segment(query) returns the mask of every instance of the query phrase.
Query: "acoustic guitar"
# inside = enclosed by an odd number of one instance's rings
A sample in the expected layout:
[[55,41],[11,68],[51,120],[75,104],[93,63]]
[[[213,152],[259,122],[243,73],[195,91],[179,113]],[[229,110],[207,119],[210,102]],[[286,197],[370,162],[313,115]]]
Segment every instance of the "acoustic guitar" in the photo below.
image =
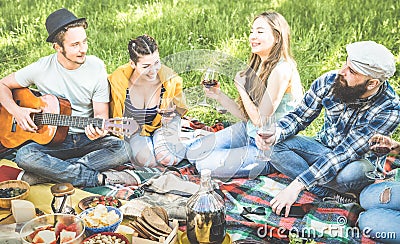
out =
[[120,136],[128,136],[132,135],[138,130],[139,126],[137,122],[132,118],[112,118],[108,119],[94,118],[90,118],[75,116],[71,116],[71,106],[68,100],[49,94],[41,96],[35,94],[28,88],[12,89],[13,99],[20,107],[36,108],[41,109],[41,113],[31,113],[32,119],[39,128],[36,133],[26,131],[19,127],[15,119],[4,107],[0,106],[0,143],[7,148],[15,148],[28,141],[34,141],[40,144],[57,144],[64,141],[68,133],[69,126],[83,128],[91,124],[96,127],[105,129],[114,134]]

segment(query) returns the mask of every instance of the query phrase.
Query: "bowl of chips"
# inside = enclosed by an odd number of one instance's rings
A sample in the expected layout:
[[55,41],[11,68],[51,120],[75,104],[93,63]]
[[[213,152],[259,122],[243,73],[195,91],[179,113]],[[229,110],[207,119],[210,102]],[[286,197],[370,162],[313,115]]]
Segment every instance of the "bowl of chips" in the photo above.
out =
[[86,228],[86,232],[88,236],[99,233],[104,232],[115,232],[118,227],[123,219],[123,214],[118,208],[110,206],[105,206],[100,204],[95,207],[86,209],[78,215],[84,221]]

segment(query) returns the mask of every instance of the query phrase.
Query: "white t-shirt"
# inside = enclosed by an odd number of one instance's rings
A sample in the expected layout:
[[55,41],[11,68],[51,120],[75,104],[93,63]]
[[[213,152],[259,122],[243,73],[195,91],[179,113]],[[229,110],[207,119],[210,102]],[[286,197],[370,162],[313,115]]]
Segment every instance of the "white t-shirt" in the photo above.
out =
[[[72,116],[93,117],[93,102],[102,102],[106,103],[110,101],[110,90],[105,67],[104,62],[95,56],[87,56],[85,63],[81,65],[78,69],[72,70],[65,69],[57,60],[57,54],[54,54],[41,58],[37,61],[17,71],[15,74],[16,81],[23,87],[27,87],[34,84],[42,95],[47,94],[52,94],[58,97],[64,98],[70,100],[72,111]],[[80,133],[85,132],[83,128],[70,127],[69,133]]]

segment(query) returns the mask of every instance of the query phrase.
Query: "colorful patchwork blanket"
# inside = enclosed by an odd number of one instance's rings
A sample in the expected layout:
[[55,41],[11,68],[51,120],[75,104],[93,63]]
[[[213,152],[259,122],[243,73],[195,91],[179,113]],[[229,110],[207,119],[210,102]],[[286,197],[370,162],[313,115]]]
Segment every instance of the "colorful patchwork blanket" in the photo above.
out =
[[[233,179],[226,182],[216,181],[225,197],[225,201],[227,209],[227,222],[228,230],[233,240],[237,240],[248,239],[262,241],[268,243],[287,243],[289,240],[289,236],[295,236],[305,242],[313,239],[316,243],[375,243],[372,241],[362,236],[361,231],[357,228],[356,223],[359,213],[364,210],[357,204],[339,204],[335,202],[324,202],[318,197],[307,191],[303,191],[299,197],[297,203],[303,206],[307,213],[302,217],[281,217],[272,212],[269,201],[287,185],[290,183],[290,179],[283,174],[276,173],[266,176],[259,176],[254,179]],[[136,198],[139,193],[136,187],[115,187],[107,192],[104,187],[101,192],[91,189],[85,189],[95,193],[100,193],[104,195],[113,195],[127,200]],[[198,182],[198,177],[194,176],[194,170],[192,166],[185,164],[179,167],[179,171],[186,176],[189,181]],[[263,215],[248,212],[244,212],[244,208],[249,209],[262,209]],[[136,172],[148,172],[142,169]]]
[[[299,237],[305,241],[310,240],[323,243],[374,243],[364,237],[356,225],[357,218],[362,209],[358,204],[346,204],[344,205],[333,202],[323,202],[316,196],[306,191],[302,192],[298,199],[298,203],[304,206],[308,212],[304,217],[297,218],[291,217],[281,217],[272,212],[269,201],[286,186],[291,181],[285,175],[276,173],[266,176],[260,176],[255,179],[237,179],[233,180],[227,184],[222,184],[220,187],[227,197],[226,201],[228,228],[234,239],[249,239],[262,240],[269,242],[280,240],[289,241],[289,235],[294,235]],[[244,207],[254,209],[263,207],[265,215],[247,213],[242,215]]]
[[[290,183],[290,179],[282,174],[275,173],[267,176],[259,176],[254,179],[235,179],[225,182],[217,181],[220,189],[224,194],[227,210],[227,222],[228,230],[233,240],[240,240],[247,239],[256,240],[268,243],[285,243],[289,241],[289,236],[296,236],[305,241],[310,240],[320,243],[374,243],[373,241],[362,236],[361,230],[356,227],[356,223],[358,216],[362,209],[358,204],[346,204],[344,205],[333,202],[324,202],[314,195],[306,191],[302,192],[299,197],[297,203],[306,207],[307,214],[302,217],[295,218],[291,217],[286,218],[279,216],[272,212],[269,201],[286,186]],[[83,190],[98,194],[116,196],[121,199],[128,200],[140,197],[143,193],[137,187],[109,186],[111,187],[86,188]],[[187,163],[178,166],[180,173],[193,182],[199,182],[194,167]],[[161,173],[164,169],[135,169],[143,181]],[[244,208],[249,209],[262,209],[262,215],[248,211],[243,215]]]

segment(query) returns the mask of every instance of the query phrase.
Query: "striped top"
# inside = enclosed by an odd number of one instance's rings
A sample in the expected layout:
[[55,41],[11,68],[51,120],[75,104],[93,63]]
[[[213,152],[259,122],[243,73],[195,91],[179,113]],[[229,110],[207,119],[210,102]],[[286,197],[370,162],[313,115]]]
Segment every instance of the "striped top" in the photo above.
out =
[[[160,106],[155,106],[151,108],[147,108],[141,109],[136,108],[132,105],[128,88],[126,92],[125,106],[124,117],[132,118],[141,126],[145,124],[148,125],[152,125],[152,123],[154,119],[157,114],[157,108]],[[163,87],[162,85],[160,96],[160,105],[161,103],[162,97],[165,91],[164,85]]]

